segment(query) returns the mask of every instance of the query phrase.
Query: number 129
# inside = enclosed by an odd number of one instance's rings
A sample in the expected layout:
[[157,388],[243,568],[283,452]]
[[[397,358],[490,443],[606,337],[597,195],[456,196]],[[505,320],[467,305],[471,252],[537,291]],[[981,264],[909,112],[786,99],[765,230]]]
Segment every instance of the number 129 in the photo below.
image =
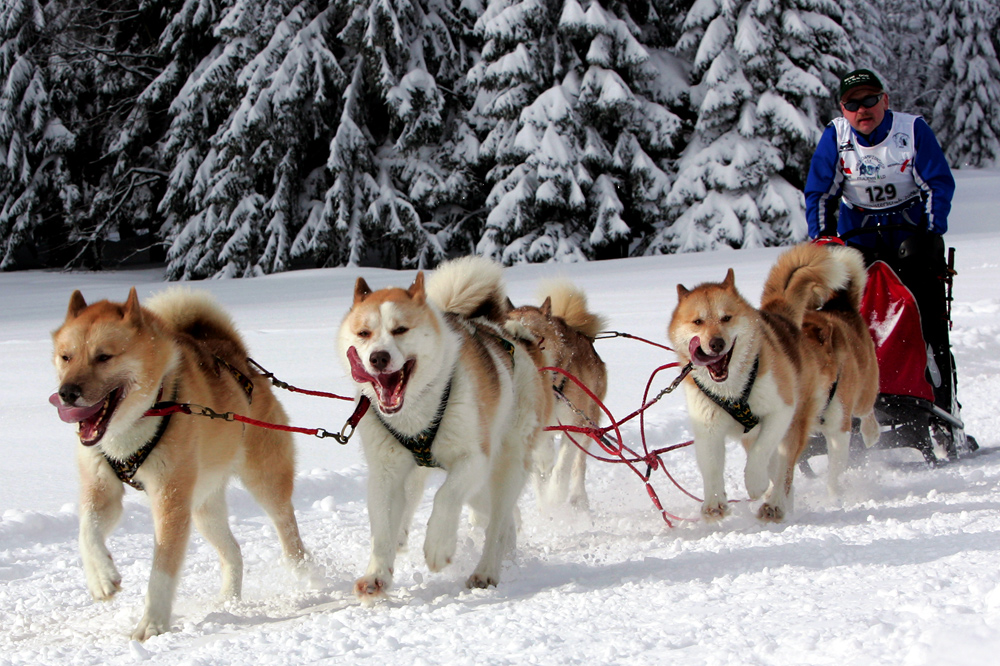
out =
[[884,187],[878,186],[869,187],[865,190],[869,196],[869,202],[879,202],[896,199],[896,189],[894,185],[890,184]]

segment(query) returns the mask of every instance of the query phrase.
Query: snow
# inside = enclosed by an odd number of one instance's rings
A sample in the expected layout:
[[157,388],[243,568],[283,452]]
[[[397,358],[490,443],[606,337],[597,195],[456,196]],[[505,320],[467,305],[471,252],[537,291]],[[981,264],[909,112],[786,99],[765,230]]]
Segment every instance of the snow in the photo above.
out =
[[[123,522],[108,541],[124,578],[123,589],[112,603],[94,603],[87,593],[76,547],[77,488],[72,427],[62,423],[45,399],[55,389],[48,334],[61,322],[72,289],[80,288],[88,299],[123,298],[134,284],[143,298],[163,288],[162,271],[149,269],[104,273],[22,272],[0,274],[0,480],[0,664],[299,664],[308,663],[403,664],[990,664],[1000,646],[1000,439],[995,397],[1000,389],[1000,266],[993,243],[1000,241],[997,211],[1000,171],[961,171],[947,242],[957,248],[953,343],[959,368],[963,416],[982,451],[953,463],[929,469],[913,451],[880,451],[846,473],[841,500],[826,497],[823,458],[813,459],[819,478],[796,477],[796,509],[784,525],[763,525],[754,518],[754,505],[741,502],[721,525],[698,522],[699,507],[657,471],[652,482],[666,510],[685,519],[669,528],[652,505],[641,481],[621,464],[589,463],[590,515],[541,514],[529,489],[523,497],[520,539],[497,589],[467,591],[463,586],[481,548],[482,532],[462,524],[456,561],[441,573],[430,573],[422,561],[421,543],[430,509],[429,492],[417,513],[409,550],[397,560],[396,587],[387,601],[368,608],[354,600],[350,586],[366,565],[369,534],[365,502],[365,467],[356,440],[345,446],[300,435],[295,503],[303,537],[324,572],[308,582],[277,565],[280,552],[271,525],[242,488],[230,489],[231,522],[246,559],[244,599],[220,604],[215,598],[219,577],[216,555],[199,535],[193,535],[174,610],[173,631],[140,645],[127,639],[141,612],[153,544],[148,505],[142,494],[127,489]],[[216,295],[239,323],[257,361],[294,386],[344,393],[351,389],[333,350],[334,334],[360,274],[374,287],[409,284],[414,273],[364,268],[335,268],[193,284]],[[515,303],[533,302],[539,280],[563,275],[584,288],[593,309],[607,317],[611,328],[663,343],[677,284],[721,279],[732,265],[742,292],[755,300],[778,248],[653,257],[572,265],[529,265],[506,269],[510,295]],[[636,341],[615,338],[597,342],[610,371],[609,408],[620,418],[638,407],[649,374],[674,356]],[[690,438],[681,395],[670,394],[650,409],[644,425],[652,449]],[[351,408],[346,403],[282,393],[293,424],[339,431]],[[691,448],[664,457],[672,476],[696,495],[702,488]],[[742,451],[732,444],[726,476],[730,495],[741,499]],[[639,430],[633,420],[622,429],[628,443],[638,446]],[[673,379],[669,370],[653,380],[654,393]]]

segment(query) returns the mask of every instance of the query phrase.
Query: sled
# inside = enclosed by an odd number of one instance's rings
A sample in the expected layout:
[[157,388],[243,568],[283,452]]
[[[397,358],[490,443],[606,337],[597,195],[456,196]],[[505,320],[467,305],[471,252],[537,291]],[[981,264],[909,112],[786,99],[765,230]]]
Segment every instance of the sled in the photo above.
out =
[[[944,246],[941,236],[915,233],[891,253],[883,247],[861,248],[868,264],[868,277],[860,309],[875,343],[879,375],[879,393],[875,406],[875,414],[881,428],[877,449],[908,447],[917,450],[930,465],[950,461],[979,449],[976,439],[966,434],[957,397],[957,373],[950,344],[952,285],[955,250],[949,247],[947,263],[943,262]],[[798,463],[803,472],[811,473],[808,461],[811,456],[826,454],[825,438],[815,435]],[[851,451],[854,458],[865,453],[856,418],[851,439]],[[903,225],[888,225],[843,235],[843,239],[862,233],[880,233],[908,229]],[[918,303],[938,305],[936,313],[922,313]],[[940,298],[923,292],[939,290]],[[934,338],[929,345],[925,330]],[[931,321],[923,321],[926,316],[936,317]]]

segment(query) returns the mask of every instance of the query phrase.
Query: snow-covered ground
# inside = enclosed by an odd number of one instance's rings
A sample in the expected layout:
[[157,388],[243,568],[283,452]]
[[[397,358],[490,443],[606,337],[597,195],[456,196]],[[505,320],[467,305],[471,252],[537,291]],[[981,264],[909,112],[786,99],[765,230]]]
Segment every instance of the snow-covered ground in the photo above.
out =
[[[625,466],[591,462],[588,484],[593,510],[588,516],[541,516],[529,490],[522,499],[523,530],[499,587],[483,591],[463,589],[481,548],[482,532],[463,526],[456,562],[442,573],[429,574],[420,557],[431,492],[418,512],[410,549],[398,559],[392,599],[369,608],[354,600],[350,587],[367,562],[368,526],[364,495],[365,469],[358,445],[301,437],[295,503],[304,540],[325,571],[318,581],[302,582],[281,566],[272,526],[242,488],[230,489],[231,522],[246,559],[244,599],[219,605],[217,556],[199,535],[193,535],[174,611],[174,631],[138,645],[127,638],[140,616],[151,560],[152,528],[145,496],[128,489],[124,517],[109,543],[124,578],[122,592],[110,603],[94,603],[87,593],[77,551],[75,436],[45,400],[55,387],[48,334],[61,322],[72,289],[81,288],[88,300],[123,299],[134,284],[143,298],[164,287],[156,270],[96,274],[40,272],[0,273],[0,664],[255,664],[353,663],[360,664],[992,664],[1000,646],[1000,416],[995,406],[1000,380],[1000,171],[958,172],[958,195],[948,240],[957,250],[953,343],[960,373],[963,417],[983,449],[955,463],[929,469],[913,451],[883,451],[848,472],[840,501],[827,499],[823,478],[798,477],[795,513],[781,526],[759,524],[752,504],[737,504],[733,516],[714,526],[694,520],[669,528],[654,509],[641,482]],[[294,385],[343,393],[350,391],[332,344],[358,274],[375,287],[410,284],[413,274],[370,269],[298,271],[254,280],[199,282],[232,311],[258,361]],[[611,328],[663,342],[677,284],[721,279],[732,265],[743,293],[755,301],[777,249],[564,265],[524,266],[506,272],[514,302],[534,302],[535,285],[542,277],[567,276],[586,289],[593,309],[608,316]],[[620,418],[639,406],[648,374],[673,355],[635,341],[615,339],[597,343],[611,373],[608,405]],[[282,393],[294,425],[339,430],[351,410],[347,403]],[[660,448],[689,438],[682,395],[669,395],[649,412],[646,427],[651,447]],[[657,473],[653,483],[668,512],[696,520],[699,506]],[[666,456],[671,473],[696,495],[702,489],[690,448]],[[743,454],[734,444],[726,474],[731,497],[746,497],[740,483]],[[623,430],[628,443],[638,445],[638,428],[633,421]],[[664,387],[673,376],[662,372],[652,388]]]

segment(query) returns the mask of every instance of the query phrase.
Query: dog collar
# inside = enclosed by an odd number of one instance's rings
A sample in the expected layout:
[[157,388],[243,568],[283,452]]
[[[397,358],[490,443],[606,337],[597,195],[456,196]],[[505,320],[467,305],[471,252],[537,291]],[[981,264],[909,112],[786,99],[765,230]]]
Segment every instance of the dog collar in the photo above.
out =
[[[141,492],[145,490],[143,485],[133,477],[165,434],[171,418],[171,413],[163,416],[152,438],[126,459],[120,460],[110,457],[104,452],[104,457],[120,481],[127,484]],[[151,409],[156,409],[162,405],[170,404],[174,401],[161,402],[163,388],[161,387],[158,393],[156,402]],[[174,394],[175,399],[177,391],[175,387]]]
[[408,436],[400,433],[388,424],[377,409],[373,411],[380,422],[398,442],[412,454],[418,466],[443,468],[433,457],[431,453],[431,447],[439,430],[440,424],[449,401],[452,381],[450,378],[442,395],[441,402],[434,418],[429,426],[415,436]]
[[722,398],[709,390],[692,374],[692,378],[700,390],[710,399],[723,409],[735,420],[744,427],[744,432],[748,432],[759,424],[759,418],[751,411],[748,400],[758,374],[759,356],[755,360],[741,396],[737,399]]

